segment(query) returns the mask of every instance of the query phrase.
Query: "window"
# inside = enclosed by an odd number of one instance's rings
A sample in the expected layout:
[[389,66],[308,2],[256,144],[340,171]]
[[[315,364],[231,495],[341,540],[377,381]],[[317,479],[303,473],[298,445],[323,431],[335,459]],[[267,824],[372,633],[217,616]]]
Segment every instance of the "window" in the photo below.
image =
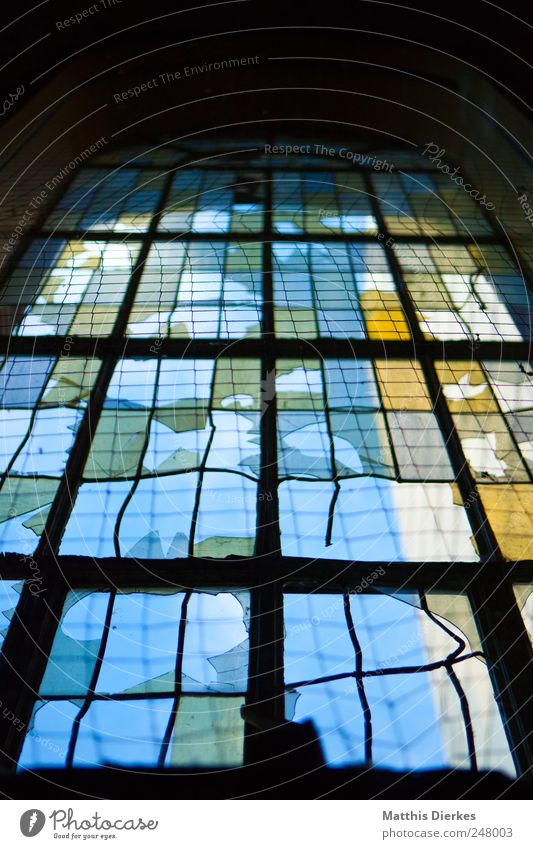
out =
[[423,159],[405,151],[381,151],[357,162],[274,156],[200,144],[104,152],[77,173],[7,275],[0,299],[4,352],[0,370],[2,441],[0,519],[2,639],[3,763],[11,768],[119,765],[236,767],[259,759],[258,731],[240,711],[251,705],[275,723],[314,721],[327,764],[413,769],[448,767],[526,772],[531,758],[525,727],[524,671],[532,655],[527,630],[533,545],[533,370],[529,361],[530,311],[527,284],[497,227],[483,208]]

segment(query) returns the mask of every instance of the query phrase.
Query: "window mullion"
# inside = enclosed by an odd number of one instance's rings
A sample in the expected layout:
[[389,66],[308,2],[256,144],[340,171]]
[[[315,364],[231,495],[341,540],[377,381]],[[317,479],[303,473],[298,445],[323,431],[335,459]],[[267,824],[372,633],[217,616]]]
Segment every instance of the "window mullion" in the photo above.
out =
[[[275,350],[272,344],[274,337],[274,306],[272,268],[272,173],[269,169],[265,176],[266,193],[263,238],[263,260],[262,271],[263,293],[262,328],[263,353],[261,371],[261,410],[260,414],[261,468],[257,506],[256,560],[253,571],[257,577],[251,589],[250,642],[250,658],[247,706],[253,708],[257,714],[279,723],[284,717],[284,700],[283,645],[284,641],[282,584],[269,573],[267,557],[280,555],[280,542],[278,496],[277,435],[275,384],[276,365]],[[261,762],[268,751],[268,733],[247,721],[245,727],[245,763]]]
[[514,595],[511,578],[502,575],[502,571],[494,564],[488,564],[484,572],[478,574],[469,584],[468,595],[480,637],[484,654],[487,660],[496,700],[501,714],[504,728],[518,774],[530,778],[533,773],[533,712],[531,708],[531,698],[533,674],[533,652],[530,639]]
[[278,497],[277,432],[277,409],[275,389],[276,367],[276,352],[273,343],[275,339],[272,246],[272,174],[268,171],[266,181],[265,215],[264,217],[262,277],[263,285],[262,326],[263,353],[261,369],[260,414],[261,456],[261,469],[257,515],[258,520],[256,550],[256,556],[279,554],[280,548]]
[[[502,242],[500,237],[493,235],[464,236],[459,234],[452,236],[429,236],[403,233],[394,235],[394,241],[399,244],[434,246],[439,244],[456,246],[461,245],[469,246],[474,242],[478,245],[489,245],[500,246]],[[349,237],[350,241],[367,243],[372,236],[365,232],[339,233],[324,231],[324,233],[301,232],[303,233],[275,233],[276,242],[299,242],[306,243],[315,242],[344,244]],[[128,232],[100,230],[91,230],[89,236],[87,230],[76,229],[68,230],[58,228],[51,234],[55,238],[78,240],[90,238],[90,240],[123,243],[142,240],[142,233],[132,231]],[[156,235],[159,242],[227,242],[228,232],[213,231],[209,233],[203,232],[175,232],[163,230]],[[255,243],[261,236],[261,232],[237,231],[234,235],[241,243]]]
[[[101,356],[116,352],[127,358],[151,357],[153,353],[154,338],[128,338],[126,348],[123,337],[115,338],[68,337],[64,336],[10,337],[0,337],[0,351],[11,355],[56,356],[66,344],[75,345],[77,357]],[[481,361],[495,359],[503,361],[530,360],[531,348],[528,342],[500,341],[475,342],[475,349],[469,340],[454,340],[446,341],[425,339],[417,342],[417,353],[427,354],[433,359]],[[160,338],[159,353],[181,359],[211,359],[218,356],[245,357],[262,357],[265,346],[261,339],[246,337],[231,340],[231,351],[227,340],[209,340],[174,337]],[[384,358],[384,342],[379,339],[368,339],[321,337],[312,340],[312,355],[336,358]],[[306,342],[299,338],[285,338],[276,340],[271,338],[268,343],[270,351],[283,358],[300,358]],[[407,340],[386,340],[386,356],[391,359],[411,359],[414,354],[411,342]]]

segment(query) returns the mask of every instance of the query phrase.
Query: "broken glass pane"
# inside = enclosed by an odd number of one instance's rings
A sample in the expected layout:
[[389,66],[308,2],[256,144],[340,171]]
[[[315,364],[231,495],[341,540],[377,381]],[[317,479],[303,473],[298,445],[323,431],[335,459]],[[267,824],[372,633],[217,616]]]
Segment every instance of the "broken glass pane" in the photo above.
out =
[[414,302],[421,328],[428,339],[470,339],[474,341],[528,339],[530,334],[530,312],[527,290],[518,270],[507,257],[501,248],[483,245],[482,255],[475,246],[441,245],[429,248],[416,245],[400,245],[395,248],[409,293]]
[[[249,592],[239,590],[233,593],[215,589],[188,593],[170,587],[157,590],[92,591],[80,590],[68,594],[41,687],[41,699],[37,701],[23,748],[19,767],[65,765],[69,748],[73,749],[74,766],[102,765],[107,762],[123,764],[157,766],[165,750],[165,765],[187,766],[229,766],[242,764],[244,725],[240,712],[248,686],[248,666]],[[178,650],[180,630],[183,634],[183,654]]]
[[477,481],[514,482],[522,482],[529,481],[529,476],[503,417],[497,414],[469,415],[453,415],[456,430],[459,434],[464,453]]
[[488,377],[488,381],[503,413],[510,413],[529,412],[533,407],[533,368],[530,363],[522,361],[489,361],[483,363],[485,372]]
[[378,412],[343,412],[329,414],[306,412],[282,413],[278,414],[278,433],[280,444],[278,451],[278,464],[280,477],[306,477],[323,480],[331,480],[336,476],[343,478],[366,474],[394,477],[394,466],[382,414]]
[[473,361],[442,361],[436,363],[436,369],[448,407],[452,413],[470,413],[475,414],[498,413],[498,408],[486,374],[480,364]]
[[[380,389],[386,393],[388,409],[397,403],[412,403],[414,410],[387,410],[386,418],[381,411],[378,387],[371,362],[362,360],[326,360],[322,364],[317,360],[278,360],[276,389],[278,411],[279,470],[282,480],[279,491],[283,553],[295,556],[316,556],[362,560],[417,560],[478,559],[467,515],[453,483],[454,475],[436,418],[432,412],[418,409],[430,404],[420,374],[407,362],[399,361],[397,373],[382,362],[379,366]],[[409,398],[410,382],[420,388]],[[396,381],[404,381],[401,390],[395,391]],[[442,481],[424,486],[416,481]]]
[[[94,701],[80,722],[73,760],[74,767],[94,767],[112,764],[123,766],[157,767],[162,746],[169,722],[172,718],[173,702],[172,698],[142,699],[114,701]],[[189,767],[228,767],[241,765],[243,760],[244,722],[239,714],[243,701],[243,696],[184,696],[180,700],[171,730],[170,744],[165,765]],[[26,736],[19,763],[19,770],[65,766],[75,720],[79,709],[70,701],[39,702],[30,729]]]
[[0,580],[0,650],[6,635],[15,609],[18,603],[20,594],[23,586],[21,581]]
[[[106,641],[102,664],[93,687],[96,694],[155,694],[174,691],[178,635],[185,594],[170,588],[161,590],[124,590],[111,597],[109,592],[93,592],[85,590],[69,593],[40,690],[44,697],[57,696],[87,696],[96,665],[100,645],[104,634]],[[185,642],[182,663],[181,690],[185,692],[246,692],[248,669],[248,592],[231,593],[215,590],[190,594],[186,604]],[[109,628],[105,624],[110,604],[112,608]]]
[[[259,396],[260,382],[259,361],[221,357],[217,360],[122,360],[114,371],[83,475],[82,483],[60,548],[63,554],[81,549],[90,554],[160,558],[164,557],[249,555],[254,552],[255,538],[256,493],[259,470]],[[228,509],[232,511],[232,524],[227,523]]]
[[529,481],[528,466],[532,458],[530,447],[532,437],[529,406],[533,404],[533,394],[525,365],[512,362],[479,364],[458,362],[438,364],[437,370],[443,383],[443,391],[461,439],[463,450],[475,477],[478,481],[523,482]]
[[140,249],[140,242],[109,243],[86,240],[62,240],[53,238],[35,240],[10,276],[0,298],[0,311],[3,317],[4,332],[16,335],[84,335],[93,336],[108,335],[112,330]]

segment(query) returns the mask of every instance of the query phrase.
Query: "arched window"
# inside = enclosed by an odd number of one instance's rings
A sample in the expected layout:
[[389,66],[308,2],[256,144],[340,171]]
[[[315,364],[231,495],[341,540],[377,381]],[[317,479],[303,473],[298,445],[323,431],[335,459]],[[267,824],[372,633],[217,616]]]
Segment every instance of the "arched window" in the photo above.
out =
[[1,365],[2,473],[0,492],[3,614],[2,701],[14,718],[3,736],[4,764],[25,768],[114,764],[161,767],[234,766],[260,761],[269,730],[313,720],[326,763],[412,770],[445,767],[524,772],[530,755],[523,725],[525,699],[520,674],[532,652],[519,609],[528,598],[533,531],[532,369],[529,357],[530,317],[528,286],[485,202],[422,154],[336,144],[324,150],[294,142],[196,143],[104,151],[78,170],[7,278],[0,299],[3,332],[13,334]]

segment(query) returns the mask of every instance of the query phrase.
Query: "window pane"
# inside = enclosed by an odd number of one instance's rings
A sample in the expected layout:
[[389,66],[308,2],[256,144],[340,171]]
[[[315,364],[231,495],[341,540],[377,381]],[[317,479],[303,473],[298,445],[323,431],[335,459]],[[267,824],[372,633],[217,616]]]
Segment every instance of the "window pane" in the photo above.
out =
[[92,168],[87,168],[76,175],[69,187],[45,222],[43,230],[91,231],[142,232],[148,229],[160,198],[165,178],[164,174],[152,169],[126,168],[119,170]]
[[177,173],[172,184],[169,197],[160,224],[160,230],[183,233],[221,232],[228,233],[261,231],[263,224],[264,200],[264,179],[261,173],[251,171],[213,170],[188,169]]
[[53,239],[47,240],[37,239],[29,248],[9,278],[0,298],[0,315],[2,319],[2,332],[25,336],[60,335],[105,336],[112,332],[122,302],[140,249],[140,243],[112,243]]
[[[181,690],[185,692],[247,692],[249,594],[241,590],[235,593],[215,591],[188,594],[169,588],[165,590],[125,590],[114,594],[84,590],[69,593],[40,691],[43,696],[87,696],[98,662],[98,652],[104,634],[106,640],[103,658],[93,689],[98,694],[152,694],[174,692],[176,659],[180,621],[185,609],[186,616],[184,654],[182,661]],[[112,611],[109,626],[105,625],[110,606]]]
[[529,338],[531,331],[529,298],[526,286],[518,270],[499,247],[483,246],[482,250],[475,247],[438,245],[431,247],[416,245],[396,245],[395,249],[407,288],[416,308],[418,320],[426,337],[447,340],[468,338],[478,342],[493,340],[515,341]]
[[378,229],[368,197],[365,190],[362,176],[355,174],[343,173],[315,172],[299,173],[290,171],[290,173],[275,173],[273,183],[273,228],[275,232],[287,234],[332,232],[330,233],[373,233]]
[[[113,555],[151,558],[253,554],[255,542],[257,482],[259,472],[260,380],[259,361],[221,358],[214,360],[122,360],[115,370],[83,474],[83,480],[60,549],[62,553],[84,553],[99,556]],[[232,515],[232,523],[227,522],[228,509]]]
[[[166,766],[235,766],[242,763],[244,726],[240,711],[248,684],[249,594],[245,591],[227,592],[216,590],[189,594],[172,589],[151,590],[132,589],[119,592],[93,592],[87,589],[69,593],[64,608],[20,761],[20,767],[65,765],[69,746],[73,746],[74,766],[101,765],[105,763],[156,766],[163,759]],[[178,631],[184,631],[184,654],[178,653]]]
[[457,186],[448,176],[418,172],[416,173],[386,173],[376,174],[372,178],[388,230],[395,235],[413,234],[433,237],[459,235],[482,235],[491,233],[491,227],[484,214],[479,202],[475,202],[461,186]]
[[[451,668],[468,707],[478,766],[482,769],[497,769],[514,776],[514,767],[484,661],[478,656],[469,656],[474,648],[455,622],[457,611],[454,597],[429,595],[429,610],[437,608],[438,618],[431,619],[421,608],[417,593],[399,598],[381,594],[363,595],[359,586],[347,596],[353,630],[351,635],[343,597],[332,595],[286,595],[285,600],[285,681],[290,696],[288,717],[298,721],[312,719],[319,733],[326,760],[332,766],[363,763],[365,759],[365,739],[371,743],[373,767],[394,769],[469,768],[470,762],[465,715],[456,686],[443,664],[452,657]],[[459,607],[459,622],[474,627],[470,611]],[[358,691],[354,675],[359,670],[363,693]],[[359,650],[359,666],[356,657],[354,637]],[[366,580],[367,586],[373,580],[371,571]],[[436,668],[426,669],[427,664],[435,664]]]
[[533,486],[529,484],[520,484],[480,484],[478,488],[482,503],[504,557],[511,561],[530,559],[533,557]]
[[258,336],[261,316],[261,261],[262,249],[260,244],[192,242],[168,243],[155,242],[149,253],[130,316],[128,331],[132,337],[168,336],[183,338],[237,338]]
[[276,332],[278,336],[314,338],[318,336],[340,338],[409,339],[410,335],[407,323],[383,249],[379,243],[365,244],[330,244],[287,242],[274,242],[273,247],[273,277]]
[[[369,360],[309,360],[278,360],[276,390],[278,411],[279,471],[282,481],[279,488],[282,552],[288,555],[363,560],[477,560],[477,554],[469,521],[454,481],[454,474],[435,415],[418,409],[426,404],[427,392],[421,376],[407,360],[390,365],[379,363],[379,382]],[[383,387],[386,392],[388,411],[382,412],[379,393]],[[411,411],[407,378],[418,388],[412,397]],[[394,388],[397,382],[402,384],[401,391]]]
[[[168,752],[163,766],[190,767],[238,767],[243,763],[244,724],[240,712],[244,697],[210,696],[203,698],[182,696],[174,717],[172,699],[144,699],[129,701],[93,702],[80,723],[73,763],[74,767],[95,767],[113,764],[121,766],[157,767],[168,724],[172,722]],[[19,762],[19,770],[65,766],[69,744],[78,710],[72,702],[56,701],[47,703],[39,702]]]

